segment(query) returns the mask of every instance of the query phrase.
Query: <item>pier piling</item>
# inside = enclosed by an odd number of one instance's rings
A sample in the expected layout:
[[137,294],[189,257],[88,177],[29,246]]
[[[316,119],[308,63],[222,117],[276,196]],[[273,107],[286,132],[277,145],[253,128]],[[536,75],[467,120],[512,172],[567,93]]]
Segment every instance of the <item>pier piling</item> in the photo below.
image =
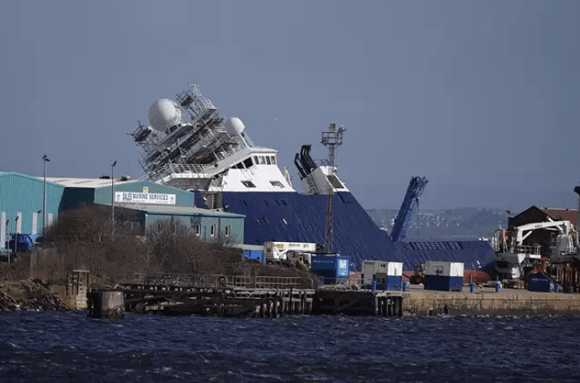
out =
[[88,302],[88,315],[95,318],[112,319],[120,319],[124,317],[124,296],[123,291],[95,291],[87,294]]

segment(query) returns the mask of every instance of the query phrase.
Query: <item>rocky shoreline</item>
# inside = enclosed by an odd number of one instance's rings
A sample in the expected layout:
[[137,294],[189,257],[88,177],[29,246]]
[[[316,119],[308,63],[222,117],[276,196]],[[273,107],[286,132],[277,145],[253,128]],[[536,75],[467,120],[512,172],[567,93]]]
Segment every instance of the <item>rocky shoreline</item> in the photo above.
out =
[[29,310],[46,310],[69,311],[68,307],[58,297],[54,295],[38,280],[27,279],[19,281],[4,281],[0,282],[0,311]]

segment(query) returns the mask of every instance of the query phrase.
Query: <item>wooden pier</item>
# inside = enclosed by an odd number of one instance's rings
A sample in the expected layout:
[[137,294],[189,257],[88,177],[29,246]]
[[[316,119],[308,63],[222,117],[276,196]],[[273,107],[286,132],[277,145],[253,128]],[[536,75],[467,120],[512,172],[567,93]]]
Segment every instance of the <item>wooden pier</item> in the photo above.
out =
[[315,293],[312,280],[303,278],[275,277],[213,276],[198,277],[166,275],[148,276],[124,283],[121,287],[125,297],[125,308],[126,312],[151,313],[159,313],[167,315],[189,315],[236,316],[276,318],[286,314],[311,314],[313,307],[313,298]]

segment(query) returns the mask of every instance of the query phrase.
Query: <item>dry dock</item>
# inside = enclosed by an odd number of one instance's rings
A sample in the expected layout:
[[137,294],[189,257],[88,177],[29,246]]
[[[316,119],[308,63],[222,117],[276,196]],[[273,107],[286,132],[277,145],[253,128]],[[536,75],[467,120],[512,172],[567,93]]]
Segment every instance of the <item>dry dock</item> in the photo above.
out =
[[502,315],[525,314],[580,314],[580,294],[553,293],[543,292],[532,292],[522,289],[503,289],[496,293],[493,288],[476,288],[473,293],[469,293],[469,287],[464,287],[462,292],[453,292],[424,290],[421,285],[411,285],[409,291],[403,293],[403,315],[434,315],[439,314],[462,315]]

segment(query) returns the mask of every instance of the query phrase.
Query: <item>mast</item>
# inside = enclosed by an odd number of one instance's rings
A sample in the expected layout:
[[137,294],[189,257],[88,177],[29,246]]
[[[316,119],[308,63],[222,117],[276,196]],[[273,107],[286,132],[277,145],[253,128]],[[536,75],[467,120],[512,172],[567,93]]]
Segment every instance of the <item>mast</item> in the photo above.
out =
[[324,246],[325,252],[329,253],[333,252],[333,211],[334,189],[333,183],[335,176],[335,151],[338,146],[342,145],[342,137],[345,130],[341,124],[337,131],[335,123],[331,123],[327,131],[322,131],[322,139],[321,143],[327,147],[329,151],[328,157],[329,173],[327,177],[328,181],[328,198],[326,211],[325,232],[325,241]]

